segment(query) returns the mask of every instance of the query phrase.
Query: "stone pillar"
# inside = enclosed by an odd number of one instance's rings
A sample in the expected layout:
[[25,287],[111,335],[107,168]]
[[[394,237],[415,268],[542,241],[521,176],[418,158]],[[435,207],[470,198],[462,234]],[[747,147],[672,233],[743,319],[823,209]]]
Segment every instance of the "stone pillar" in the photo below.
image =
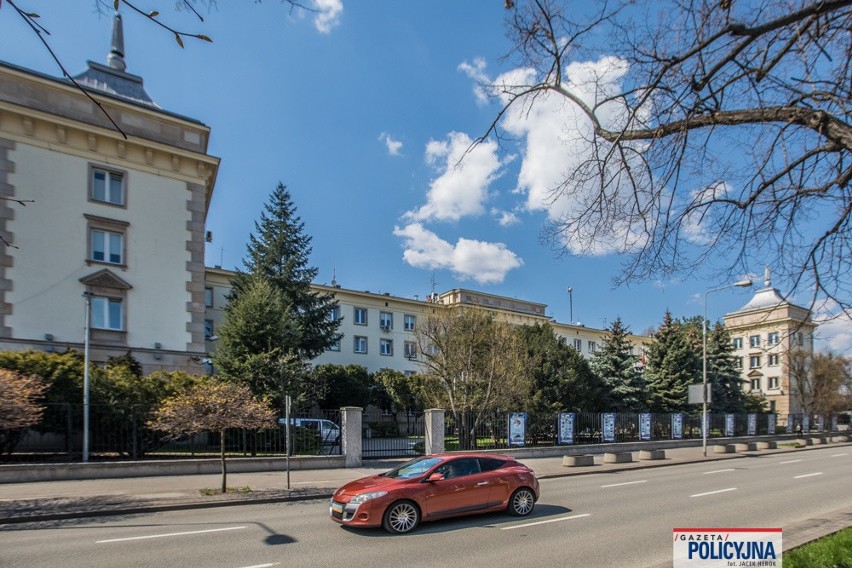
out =
[[360,467],[362,464],[362,413],[363,409],[360,407],[343,407],[341,410],[341,426],[342,430],[341,439],[341,449],[345,459],[345,467]]
[[443,453],[445,450],[445,411],[442,409],[429,409],[424,412],[425,432],[425,455]]

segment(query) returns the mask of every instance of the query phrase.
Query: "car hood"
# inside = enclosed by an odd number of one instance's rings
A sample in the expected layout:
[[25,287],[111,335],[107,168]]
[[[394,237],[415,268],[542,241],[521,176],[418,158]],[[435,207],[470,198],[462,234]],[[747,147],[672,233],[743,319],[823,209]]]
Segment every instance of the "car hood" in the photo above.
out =
[[339,488],[335,493],[335,497],[341,496],[354,496],[366,492],[387,490],[405,483],[409,483],[413,480],[403,480],[385,477],[380,475],[373,475],[356,480],[346,484]]

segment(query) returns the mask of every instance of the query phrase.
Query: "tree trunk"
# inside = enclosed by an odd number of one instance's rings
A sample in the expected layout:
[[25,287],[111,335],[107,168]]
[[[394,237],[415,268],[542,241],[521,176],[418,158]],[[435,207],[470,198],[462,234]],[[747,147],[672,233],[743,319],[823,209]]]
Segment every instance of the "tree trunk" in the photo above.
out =
[[220,432],[220,446],[221,468],[222,474],[221,489],[221,493],[225,494],[227,490],[227,473],[225,451],[225,431],[223,428]]

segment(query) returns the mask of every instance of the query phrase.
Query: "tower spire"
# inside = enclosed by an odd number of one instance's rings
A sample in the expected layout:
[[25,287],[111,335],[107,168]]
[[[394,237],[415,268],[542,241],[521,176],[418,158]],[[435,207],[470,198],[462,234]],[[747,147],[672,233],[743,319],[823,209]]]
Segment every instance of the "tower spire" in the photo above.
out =
[[769,265],[765,265],[765,287],[767,288],[771,287],[771,278],[770,269]]
[[116,13],[113,20],[111,50],[107,58],[108,67],[124,72],[126,69],[126,64],[124,58],[124,44],[122,18],[120,14]]

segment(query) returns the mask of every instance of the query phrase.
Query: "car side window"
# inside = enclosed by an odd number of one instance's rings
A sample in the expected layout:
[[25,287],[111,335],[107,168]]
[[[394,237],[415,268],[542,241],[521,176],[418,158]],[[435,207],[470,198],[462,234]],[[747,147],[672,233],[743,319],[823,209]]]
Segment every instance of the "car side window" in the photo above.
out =
[[482,458],[478,460],[482,472],[486,472],[495,470],[501,467],[505,462],[501,460],[490,458]]
[[445,479],[451,479],[475,474],[480,472],[479,464],[477,459],[458,459],[443,465],[435,470],[436,473],[440,473],[444,475]]

